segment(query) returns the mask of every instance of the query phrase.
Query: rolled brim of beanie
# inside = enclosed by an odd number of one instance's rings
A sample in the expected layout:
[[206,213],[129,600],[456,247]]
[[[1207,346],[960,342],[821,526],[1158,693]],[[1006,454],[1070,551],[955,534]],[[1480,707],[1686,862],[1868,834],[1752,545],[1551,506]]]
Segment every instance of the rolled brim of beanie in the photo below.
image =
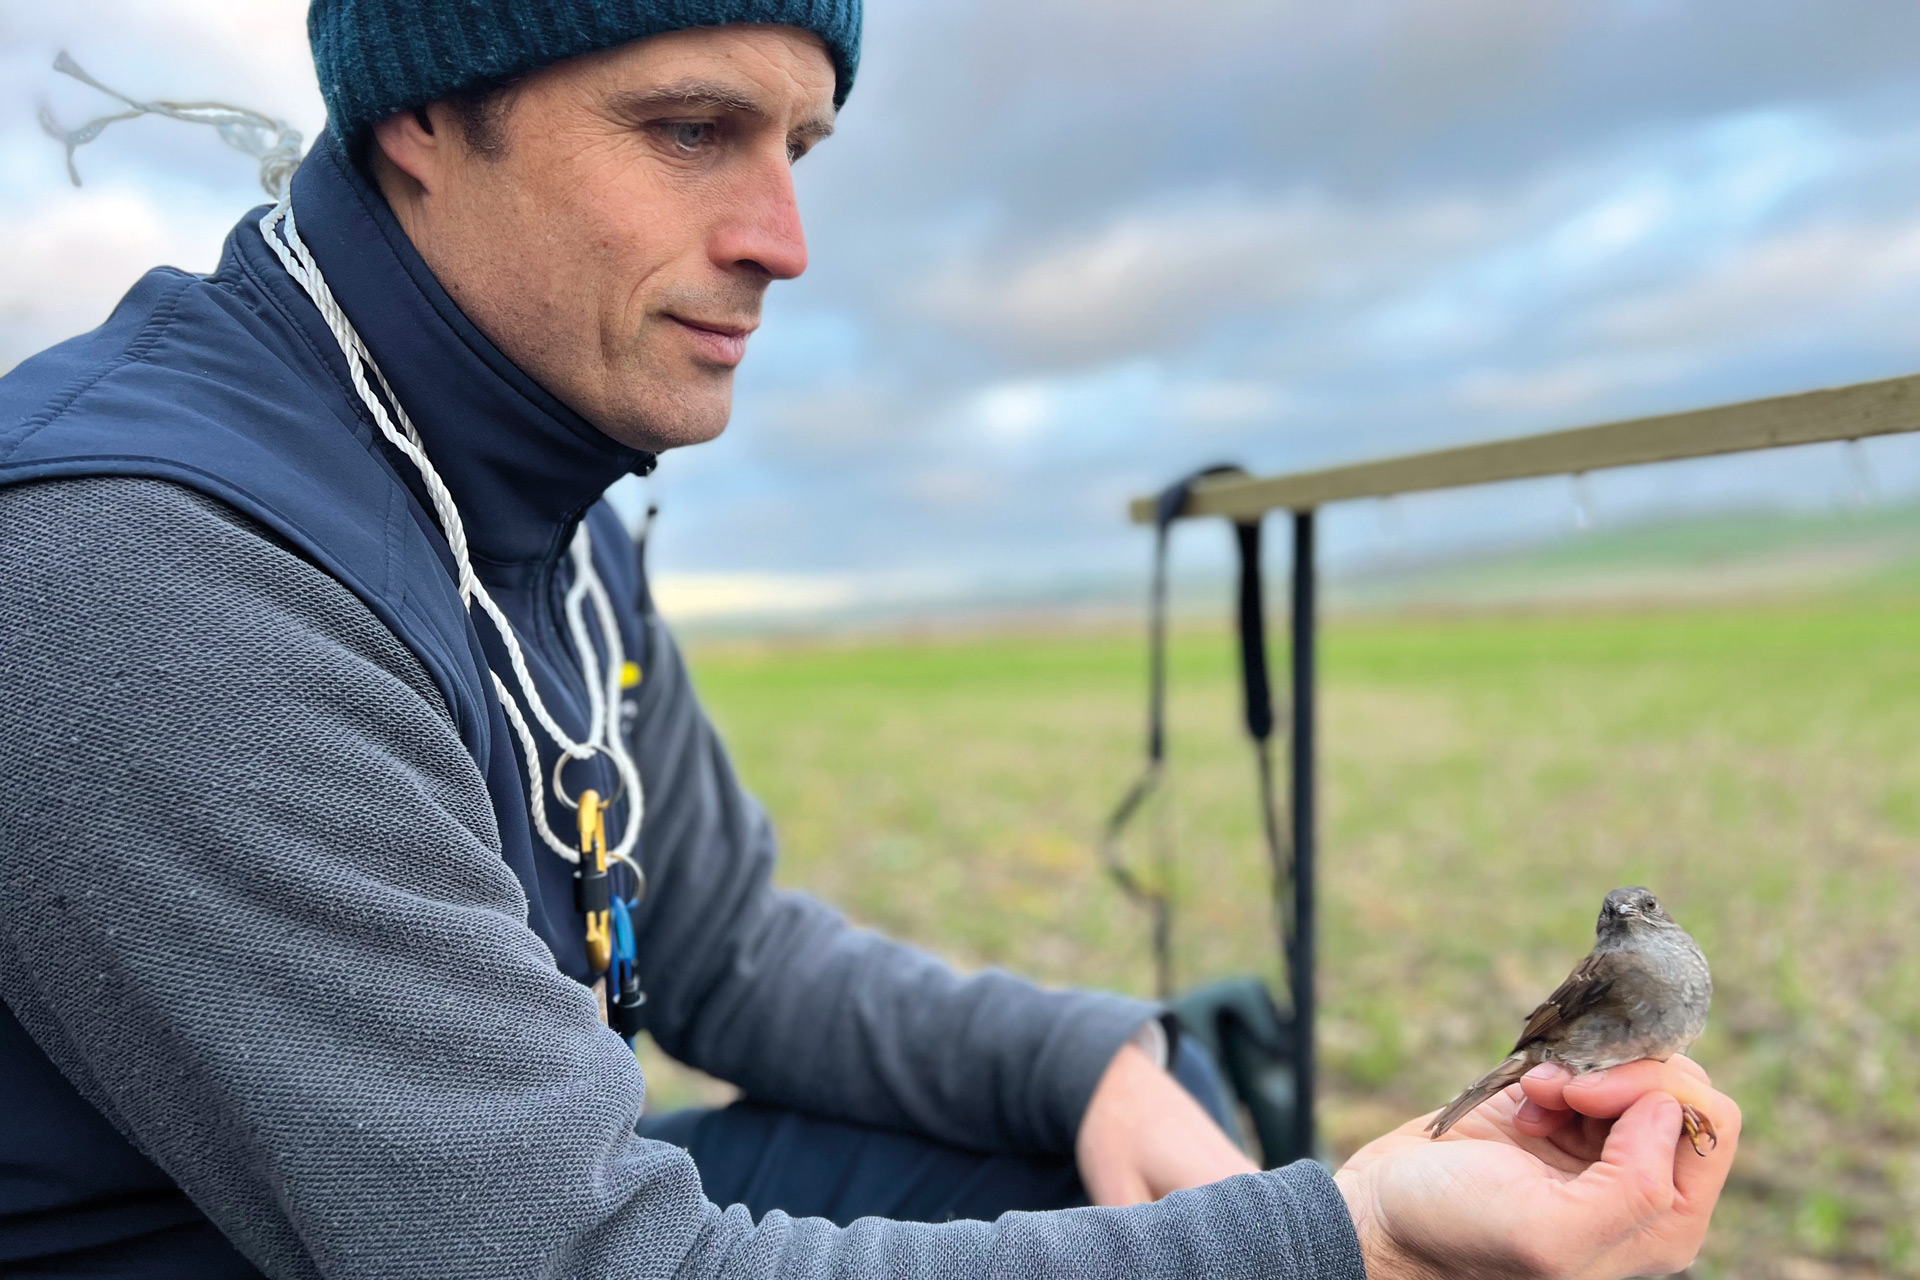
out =
[[345,145],[356,146],[376,121],[478,85],[508,80],[571,58],[670,31],[693,27],[750,24],[790,26],[815,33],[825,44],[836,68],[835,105],[845,104],[859,63],[862,0],[312,0],[308,16],[309,36],[331,130]]

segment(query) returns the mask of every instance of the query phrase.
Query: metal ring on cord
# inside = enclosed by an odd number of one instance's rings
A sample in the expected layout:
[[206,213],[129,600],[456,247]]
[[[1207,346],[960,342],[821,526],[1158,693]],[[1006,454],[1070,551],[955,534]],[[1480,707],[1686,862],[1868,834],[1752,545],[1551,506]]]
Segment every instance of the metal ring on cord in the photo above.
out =
[[555,796],[566,808],[575,809],[579,807],[576,799],[567,795],[562,784],[562,774],[567,763],[576,759],[584,761],[592,759],[594,755],[605,755],[614,766],[617,783],[615,790],[603,803],[609,808],[624,795],[626,783],[624,775],[613,752],[606,746],[597,742],[587,742],[578,744],[591,750],[589,755],[576,756],[563,752],[557,757],[552,773],[552,790]]
[[[566,758],[588,758],[596,749],[610,755],[626,789],[631,791],[626,829],[612,855],[629,854],[639,834],[644,800],[636,770],[618,744],[618,726],[608,726],[614,745],[576,742],[559,727],[539,695],[513,625],[472,571],[462,519],[404,408],[334,298],[321,271],[297,233],[290,201],[285,196],[259,222],[261,234],[293,279],[307,292],[346,359],[355,389],[384,438],[416,466],[455,560],[457,588],[470,609],[476,603],[493,623],[505,646],[516,682],[532,716]],[[570,863],[581,856],[572,843],[561,839],[548,824],[538,746],[518,701],[498,672],[490,672],[500,705],[520,741],[527,773],[529,809],[535,831],[551,851]],[[617,623],[612,622],[603,584],[596,592],[588,529],[583,523],[575,536],[584,544],[581,569],[603,623],[609,670],[619,670],[622,658]],[[369,374],[389,397],[385,403],[373,393]]]

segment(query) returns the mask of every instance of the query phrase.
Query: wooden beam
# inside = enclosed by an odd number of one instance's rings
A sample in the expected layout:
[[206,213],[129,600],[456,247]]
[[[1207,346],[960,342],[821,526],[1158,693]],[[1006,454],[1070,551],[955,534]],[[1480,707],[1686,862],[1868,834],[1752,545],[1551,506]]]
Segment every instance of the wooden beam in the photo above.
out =
[[[1920,374],[1888,380],[1554,432],[1380,460],[1331,469],[1267,477],[1227,478],[1196,483],[1182,516],[1213,515],[1247,519],[1275,509],[1306,510],[1334,502],[1788,446],[1845,440],[1920,430]],[[1153,523],[1154,498],[1136,498],[1129,509],[1135,523]]]

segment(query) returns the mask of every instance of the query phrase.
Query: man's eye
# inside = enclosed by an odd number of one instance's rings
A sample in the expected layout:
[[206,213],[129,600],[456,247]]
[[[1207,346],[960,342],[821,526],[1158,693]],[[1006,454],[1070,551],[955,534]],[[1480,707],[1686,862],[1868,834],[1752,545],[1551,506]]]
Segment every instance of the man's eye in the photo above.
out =
[[677,149],[689,153],[701,150],[712,143],[717,132],[717,126],[711,121],[665,122],[658,127],[669,143]]

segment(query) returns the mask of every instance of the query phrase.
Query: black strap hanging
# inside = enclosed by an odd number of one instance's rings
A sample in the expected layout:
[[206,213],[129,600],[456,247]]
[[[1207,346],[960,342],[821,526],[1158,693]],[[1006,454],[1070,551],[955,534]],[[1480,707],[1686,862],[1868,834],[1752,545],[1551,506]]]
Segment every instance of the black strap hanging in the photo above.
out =
[[[1166,751],[1165,712],[1167,676],[1168,555],[1171,526],[1184,509],[1195,483],[1210,477],[1246,474],[1242,467],[1224,463],[1198,470],[1164,489],[1155,501],[1155,542],[1149,612],[1150,678],[1146,767],[1107,820],[1100,844],[1101,859],[1125,894],[1148,910],[1152,924],[1156,990],[1162,1000],[1172,993],[1171,909],[1165,885],[1148,885],[1119,855],[1118,843],[1127,826],[1162,782]],[[1292,932],[1286,887],[1290,882],[1290,865],[1277,817],[1271,757],[1274,717],[1266,651],[1260,522],[1256,520],[1234,523],[1239,563],[1238,624],[1244,723],[1256,749],[1263,832],[1272,869],[1284,956],[1292,956],[1287,941]]]

